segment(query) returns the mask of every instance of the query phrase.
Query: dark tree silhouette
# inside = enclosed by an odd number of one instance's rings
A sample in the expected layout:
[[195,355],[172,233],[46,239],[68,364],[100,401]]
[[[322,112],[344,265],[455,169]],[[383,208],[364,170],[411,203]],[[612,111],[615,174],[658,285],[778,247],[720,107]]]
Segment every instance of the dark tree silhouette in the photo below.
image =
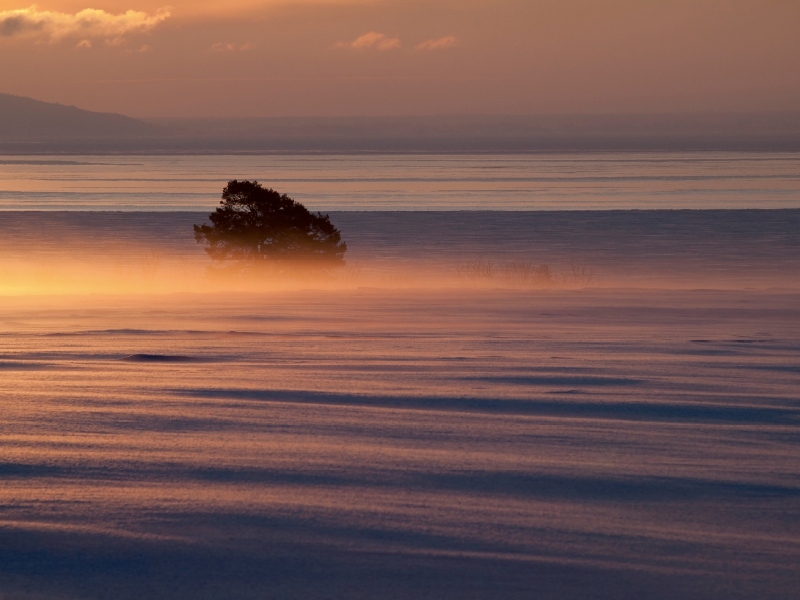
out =
[[346,244],[341,241],[340,231],[333,226],[328,216],[318,212],[314,214],[286,195],[261,186],[257,181],[243,181],[231,180],[224,189],[220,206],[208,216],[212,224],[194,225],[194,235],[198,243],[207,243],[205,250],[213,261],[232,262],[251,267],[286,266],[287,261],[302,262],[308,266],[327,268],[343,266]]

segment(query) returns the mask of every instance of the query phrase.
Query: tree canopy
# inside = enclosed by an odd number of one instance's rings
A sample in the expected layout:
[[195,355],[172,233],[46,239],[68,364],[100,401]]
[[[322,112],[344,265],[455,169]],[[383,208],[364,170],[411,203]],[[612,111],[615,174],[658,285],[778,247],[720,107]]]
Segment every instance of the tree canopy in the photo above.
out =
[[220,206],[208,216],[211,224],[193,225],[196,242],[206,244],[205,250],[212,260],[222,262],[236,262],[250,266],[270,266],[291,261],[303,261],[306,265],[326,268],[343,266],[346,244],[342,241],[340,232],[331,222],[329,216],[319,212],[313,213],[291,198],[272,189],[263,187],[256,181],[243,181],[231,180],[224,189]]

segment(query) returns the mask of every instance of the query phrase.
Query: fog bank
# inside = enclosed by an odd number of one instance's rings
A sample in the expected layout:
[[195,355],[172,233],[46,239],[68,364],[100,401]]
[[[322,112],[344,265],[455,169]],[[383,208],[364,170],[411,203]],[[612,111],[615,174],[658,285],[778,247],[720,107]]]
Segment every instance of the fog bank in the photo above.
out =
[[796,288],[800,279],[800,210],[712,210],[704,211],[430,212],[333,212],[329,214],[348,245],[347,266],[326,275],[306,274],[299,268],[279,276],[233,277],[210,272],[211,262],[193,236],[192,224],[205,223],[208,213],[0,212],[2,265],[0,291],[5,294],[207,292],[243,289],[258,291],[311,288],[350,289],[361,287],[406,288],[469,288],[546,289],[596,287],[717,288],[732,289],[781,287]]

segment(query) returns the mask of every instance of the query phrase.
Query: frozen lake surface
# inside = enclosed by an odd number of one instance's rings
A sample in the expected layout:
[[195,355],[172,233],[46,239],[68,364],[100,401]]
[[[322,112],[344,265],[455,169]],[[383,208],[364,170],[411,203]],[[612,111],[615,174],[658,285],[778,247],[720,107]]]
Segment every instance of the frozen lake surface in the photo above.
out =
[[[7,600],[290,598],[327,599],[794,599],[800,586],[800,207],[798,155],[673,154],[513,156],[509,157],[3,157],[0,161],[0,209],[0,241],[0,598]],[[235,293],[205,273],[208,262],[190,227],[205,220],[229,177],[256,178],[330,214],[349,246],[341,278]],[[518,267],[547,264],[553,280],[521,281]]]
[[791,599],[800,584],[800,294],[736,291],[508,290],[400,291],[358,290],[229,296],[212,295],[0,298],[0,590],[6,598],[759,598]]

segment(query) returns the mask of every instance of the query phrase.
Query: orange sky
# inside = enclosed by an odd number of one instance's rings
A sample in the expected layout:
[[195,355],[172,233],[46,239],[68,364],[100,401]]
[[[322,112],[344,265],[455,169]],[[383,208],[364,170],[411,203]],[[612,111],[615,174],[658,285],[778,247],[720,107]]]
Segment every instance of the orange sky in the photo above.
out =
[[796,0],[379,0],[172,0],[42,0],[33,9],[27,1],[0,0],[0,91],[135,116],[237,116],[615,112],[800,110],[800,3]]

